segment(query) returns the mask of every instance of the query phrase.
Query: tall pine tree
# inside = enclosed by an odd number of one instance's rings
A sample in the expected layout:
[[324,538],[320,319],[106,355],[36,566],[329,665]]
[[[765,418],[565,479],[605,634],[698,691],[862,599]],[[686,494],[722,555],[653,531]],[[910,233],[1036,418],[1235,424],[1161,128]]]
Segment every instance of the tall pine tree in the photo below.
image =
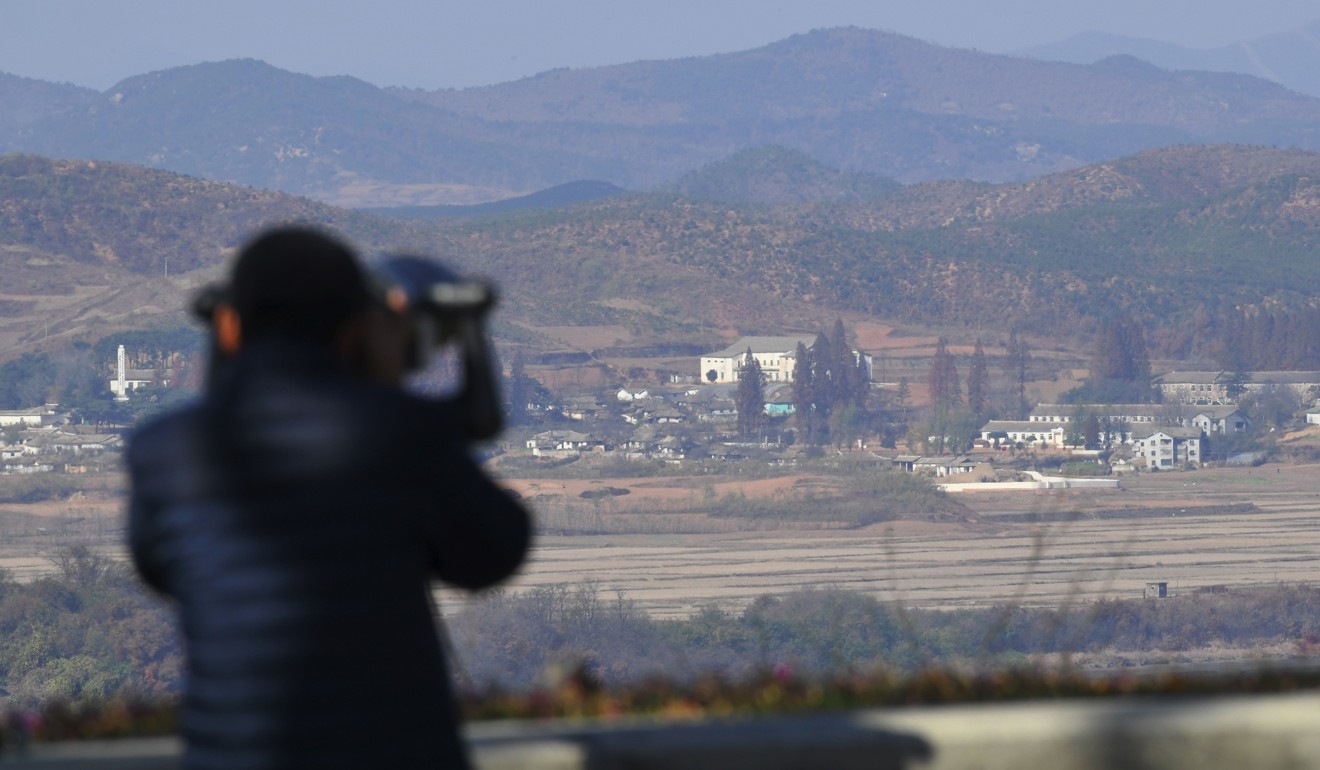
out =
[[[793,397],[797,426],[805,443],[822,445],[831,439],[832,426],[846,425],[849,436],[856,436],[867,424],[866,402],[870,391],[870,380],[864,357],[856,354],[848,344],[842,320],[837,320],[829,337],[819,332],[811,346],[799,343],[795,351],[796,362],[793,377]],[[832,418],[835,414],[848,411],[847,417]]]
[[815,341],[811,347],[813,367],[813,394],[816,416],[816,441],[821,442],[825,441],[830,415],[834,401],[835,381],[833,365],[835,361],[830,340],[822,333],[818,333]]
[[1108,319],[1102,323],[1096,334],[1088,379],[1084,385],[1067,393],[1068,398],[1079,401],[1117,403],[1146,402],[1150,397],[1150,365],[1142,325],[1134,319],[1120,317]]
[[1149,358],[1143,331],[1139,322],[1128,318],[1109,318],[1102,324],[1096,336],[1088,379],[1099,381],[1110,380],[1148,385],[1150,374]]
[[947,339],[941,336],[938,340],[928,378],[928,382],[932,403],[938,415],[946,415],[954,407],[962,403],[961,388],[954,358],[947,350]]
[[971,362],[967,380],[967,404],[973,415],[979,419],[983,417],[986,411],[989,389],[989,375],[981,339],[977,338]]
[[1018,335],[1016,329],[1011,329],[1007,352],[1004,362],[1004,372],[1009,385],[1009,392],[1007,400],[1008,410],[1013,419],[1025,419],[1031,408],[1026,398],[1026,390],[1027,374],[1030,357],[1029,345]]
[[738,372],[739,381],[736,394],[737,428],[739,435],[746,439],[759,435],[766,422],[764,393],[765,375],[749,346],[744,361]]
[[832,409],[854,401],[855,395],[856,364],[850,347],[847,342],[845,330],[841,319],[836,319],[830,338],[832,359],[831,369],[832,377],[830,399]]
[[805,444],[815,444],[817,429],[817,416],[815,406],[816,399],[815,390],[815,369],[813,349],[806,346],[803,342],[799,341],[796,347],[792,391],[797,426]]
[[511,364],[508,386],[509,401],[508,418],[509,424],[515,426],[524,424],[527,420],[530,395],[530,384],[529,379],[525,372],[525,361],[523,353],[520,349],[514,354]]

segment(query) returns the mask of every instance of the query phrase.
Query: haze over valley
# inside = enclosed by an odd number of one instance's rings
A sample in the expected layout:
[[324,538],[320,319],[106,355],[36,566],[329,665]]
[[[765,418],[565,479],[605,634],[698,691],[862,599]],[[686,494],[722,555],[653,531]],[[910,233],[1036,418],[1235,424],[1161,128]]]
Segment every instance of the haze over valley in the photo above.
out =
[[589,178],[637,191],[654,190],[746,148],[783,145],[842,172],[878,174],[905,183],[943,179],[1022,180],[1168,145],[1231,143],[1320,150],[1320,100],[1247,75],[1165,70],[1133,59],[1113,58],[1087,65],[1050,62],[941,47],[904,36],[851,27],[803,33],[758,49],[715,56],[551,72],[481,89],[427,91],[377,87],[350,77],[311,78],[248,59],[191,65],[131,77],[103,92],[0,75],[0,93],[10,108],[0,118],[0,150],[146,165],[211,179],[283,191],[349,206],[468,204],[521,195]]
[[[253,50],[137,72],[98,87],[0,72],[0,568],[0,622],[22,629],[24,598],[62,580],[65,613],[33,620],[62,646],[38,655],[0,648],[0,682],[15,704],[41,705],[61,686],[76,694],[170,693],[180,685],[178,648],[162,618],[112,566],[122,559],[122,444],[132,427],[198,394],[208,345],[187,306],[254,232],[276,223],[303,222],[341,233],[374,265],[386,254],[420,254],[500,286],[493,325],[509,431],[480,450],[487,467],[538,512],[539,555],[507,593],[475,600],[441,592],[474,681],[527,691],[562,660],[584,660],[611,687],[640,682],[664,661],[736,676],[791,659],[814,673],[849,667],[1076,663],[1092,670],[1266,658],[1312,664],[1320,614],[1314,486],[1320,475],[1320,106],[1306,21],[1241,33],[1257,43],[1149,44],[1124,36],[1005,46],[1006,55],[841,21],[738,47],[559,67],[461,88],[295,68],[265,61]],[[452,372],[439,365],[413,385],[432,392],[452,384]],[[763,629],[790,628],[771,644]]]

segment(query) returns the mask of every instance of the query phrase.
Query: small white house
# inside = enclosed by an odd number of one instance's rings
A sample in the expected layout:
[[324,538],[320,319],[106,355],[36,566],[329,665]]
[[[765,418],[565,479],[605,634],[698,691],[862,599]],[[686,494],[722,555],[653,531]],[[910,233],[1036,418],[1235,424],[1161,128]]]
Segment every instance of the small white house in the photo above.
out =
[[0,427],[15,425],[26,427],[37,427],[43,423],[43,418],[47,420],[54,415],[54,411],[48,406],[25,409],[11,410],[0,410]]
[[628,403],[650,399],[649,391],[645,389],[633,390],[622,388],[617,391],[616,395],[617,401]]
[[1207,434],[1219,433],[1224,435],[1245,432],[1249,427],[1249,420],[1246,415],[1231,405],[1224,406],[1209,406],[1198,410],[1191,420],[1191,425]]

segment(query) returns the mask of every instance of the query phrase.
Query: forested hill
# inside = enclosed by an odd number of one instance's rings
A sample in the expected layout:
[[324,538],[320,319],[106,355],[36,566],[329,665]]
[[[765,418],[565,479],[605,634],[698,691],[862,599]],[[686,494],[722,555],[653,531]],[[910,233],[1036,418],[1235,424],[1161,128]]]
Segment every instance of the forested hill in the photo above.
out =
[[[22,156],[0,159],[0,250],[7,276],[27,277],[36,264],[94,268],[93,280],[138,283],[137,305],[178,308],[184,300],[178,285],[196,269],[214,268],[235,245],[264,222],[298,220],[327,224],[346,233],[367,252],[412,250],[442,258],[461,270],[491,275],[504,289],[500,334],[535,344],[542,326],[597,324],[626,325],[638,339],[715,340],[718,328],[765,334],[817,328],[837,314],[856,310],[890,320],[968,325],[988,333],[1016,326],[1045,335],[1088,334],[1099,318],[1118,313],[1144,321],[1160,356],[1194,349],[1207,308],[1249,304],[1308,305],[1320,283],[1320,154],[1247,147],[1171,147],[1028,182],[998,185],[940,182],[909,186],[857,201],[737,204],[668,193],[615,197],[568,206],[451,222],[392,219],[337,209],[288,196],[215,184],[136,167],[56,161]],[[745,174],[769,175],[792,187],[794,168],[817,180],[820,172],[779,154],[782,164],[727,164],[711,167],[705,181],[718,189],[747,189]],[[21,315],[20,299],[0,297],[0,310]],[[156,283],[168,260],[172,283]]]
[[184,324],[184,306],[199,283],[216,276],[222,263],[240,243],[264,226],[285,222],[313,222],[335,227],[366,243],[383,232],[403,232],[399,225],[284,194],[222,184],[136,166],[100,162],[56,160],[30,155],[0,156],[0,345],[0,358],[7,358],[42,346],[75,340],[94,341],[109,333]]
[[[1113,204],[1136,208],[1194,205],[1237,195],[1256,185],[1293,176],[1307,178],[1320,174],[1320,153],[1239,145],[1183,145],[1156,149],[1023,182],[997,185],[959,181],[910,185],[883,200],[830,208],[832,217],[862,229],[890,230],[987,224]],[[1261,209],[1261,216],[1270,216],[1269,210]]]
[[30,155],[0,156],[0,241],[40,254],[95,265],[113,266],[138,274],[163,271],[167,260],[171,270],[180,273],[217,264],[227,252],[265,222],[306,220],[330,223],[361,221],[362,216],[289,195],[233,186],[130,165],[56,160]]
[[[598,276],[578,285],[585,299],[629,283],[632,293],[648,286],[688,318],[714,320],[707,293],[690,297],[666,289],[666,278],[680,268],[745,287],[720,297],[715,306],[736,324],[743,308],[767,305],[853,309],[892,319],[1006,329],[1014,323],[1043,334],[1086,334],[1107,314],[1128,314],[1150,325],[1161,355],[1185,352],[1193,345],[1192,319],[1207,307],[1274,302],[1297,305],[1313,301],[1320,274],[1315,252],[1320,234],[1320,154],[1259,148],[1218,146],[1157,150],[1032,181],[1012,184],[927,183],[862,202],[740,207],[658,195],[598,206],[541,221],[525,220],[470,230],[468,246],[497,264],[534,260],[545,265],[556,254],[570,254],[583,265],[598,265]],[[584,275],[565,266],[545,283],[580,282]]]
[[0,76],[0,150],[133,163],[224,181],[276,189],[346,205],[389,206],[481,203],[586,178],[636,190],[656,190],[705,165],[752,148],[779,144],[835,169],[876,174],[909,183],[939,179],[1021,180],[1170,144],[1240,142],[1320,150],[1320,101],[1249,76],[1221,73],[1171,72],[1122,56],[1086,66],[947,48],[888,33],[851,28],[811,31],[757,49],[721,55],[552,72],[502,85],[436,93],[380,88],[350,77],[311,78],[250,60],[207,63],[139,75],[100,93]]

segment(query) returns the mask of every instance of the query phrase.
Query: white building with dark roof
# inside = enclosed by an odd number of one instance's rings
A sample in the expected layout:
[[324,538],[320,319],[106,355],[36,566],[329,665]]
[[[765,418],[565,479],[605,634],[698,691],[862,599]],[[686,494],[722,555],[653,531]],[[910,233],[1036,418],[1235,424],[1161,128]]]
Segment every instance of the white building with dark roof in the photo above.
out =
[[748,349],[759,364],[767,382],[791,382],[796,366],[796,349],[799,343],[809,347],[815,342],[815,335],[803,336],[743,337],[736,343],[721,351],[701,357],[699,375],[703,383],[723,383],[736,382]]
[[1069,427],[1062,421],[1012,421],[992,420],[983,425],[980,431],[980,438],[990,443],[997,439],[1004,443],[1030,446],[1064,448]]
[[[748,349],[761,368],[767,383],[792,382],[797,365],[796,350],[799,342],[810,349],[817,338],[813,335],[760,337],[754,336],[741,338],[738,342],[723,350],[700,358],[699,373],[701,383],[726,383],[737,382],[739,370],[744,363]],[[854,348],[853,360],[864,366],[868,381],[872,378],[873,370],[872,356]]]
[[1221,371],[1172,371],[1158,376],[1153,379],[1154,386],[1159,389],[1165,402],[1176,402],[1192,404],[1222,404],[1227,397],[1227,389],[1232,373]]
[[1114,423],[1124,422],[1133,424],[1142,423],[1157,423],[1165,420],[1168,410],[1161,404],[1037,404],[1028,417],[1029,421],[1052,422],[1070,422],[1076,412],[1080,409],[1082,413],[1103,420],[1107,419]]
[[[1236,403],[1237,397],[1229,393],[1234,377],[1234,372],[1222,371],[1172,371],[1154,378],[1153,383],[1160,391],[1165,402],[1178,402],[1190,404],[1215,405]],[[1311,402],[1320,391],[1320,371],[1253,371],[1245,374],[1240,384],[1241,394],[1258,394],[1276,390],[1289,389],[1306,402]]]

